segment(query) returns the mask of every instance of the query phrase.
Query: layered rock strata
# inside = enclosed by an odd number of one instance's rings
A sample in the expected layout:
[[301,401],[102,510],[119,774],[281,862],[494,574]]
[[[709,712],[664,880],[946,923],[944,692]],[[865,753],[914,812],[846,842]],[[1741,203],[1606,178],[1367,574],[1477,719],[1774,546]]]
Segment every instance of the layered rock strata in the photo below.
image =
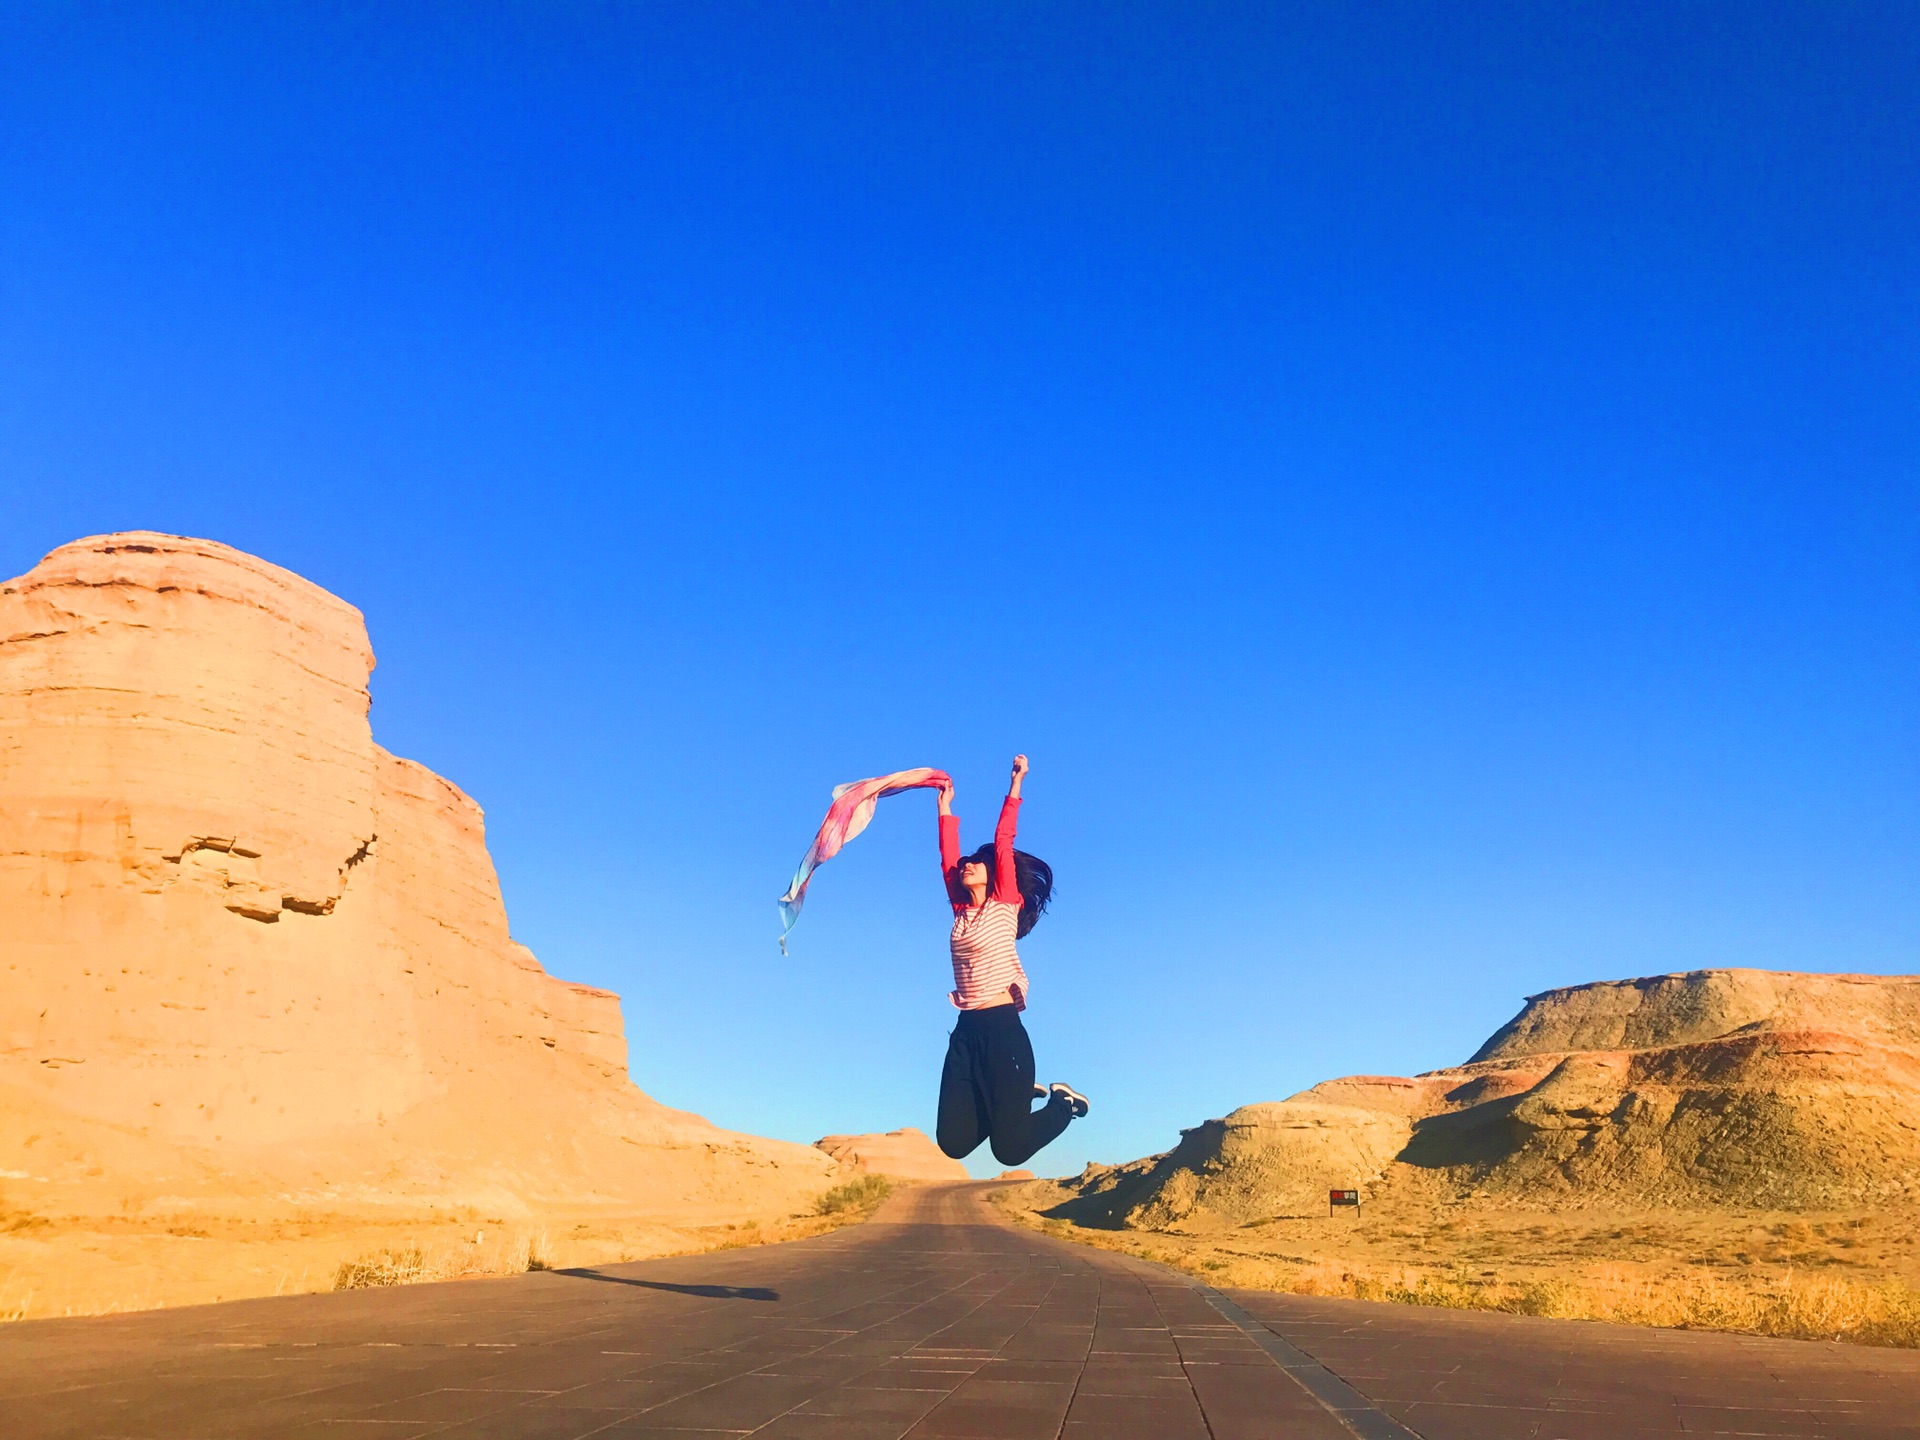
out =
[[1920,1193],[1920,978],[1718,970],[1583,985],[1537,994],[1464,1065],[1413,1077],[1352,1076],[1324,1082],[1281,1103],[1248,1106],[1188,1131],[1168,1153],[1117,1167],[1088,1167],[1062,1211],[1087,1223],[1160,1228],[1227,1225],[1316,1212],[1334,1186],[1484,1198],[1550,1208],[1595,1206],[1802,1209],[1854,1205]]

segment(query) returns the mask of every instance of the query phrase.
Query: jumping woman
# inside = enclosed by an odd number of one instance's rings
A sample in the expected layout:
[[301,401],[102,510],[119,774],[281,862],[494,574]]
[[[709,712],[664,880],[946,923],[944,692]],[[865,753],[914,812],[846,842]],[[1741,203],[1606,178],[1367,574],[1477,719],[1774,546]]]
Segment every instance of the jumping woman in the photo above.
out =
[[[1013,760],[1011,780],[992,843],[962,859],[950,782],[939,789],[939,839],[942,870],[955,917],[950,937],[955,988],[949,997],[961,1013],[950,1038],[941,1081],[936,1129],[939,1147],[952,1158],[963,1158],[988,1139],[995,1159],[1009,1167],[1020,1166],[1064,1131],[1072,1119],[1088,1114],[1088,1100],[1064,1084],[1036,1086],[1034,1053],[1020,1018],[1029,985],[1014,943],[1029,933],[1049,902],[1053,880],[1048,865],[1013,846],[1028,758],[1021,754]],[[1039,1096],[1047,1101],[1038,1111],[1031,1107]]]

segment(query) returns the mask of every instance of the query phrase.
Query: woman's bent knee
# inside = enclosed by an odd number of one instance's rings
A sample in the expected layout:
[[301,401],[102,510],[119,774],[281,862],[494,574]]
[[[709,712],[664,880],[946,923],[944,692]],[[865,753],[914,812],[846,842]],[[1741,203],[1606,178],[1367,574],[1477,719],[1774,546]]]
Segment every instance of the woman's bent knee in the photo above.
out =
[[1018,1168],[1031,1158],[1035,1150],[1026,1146],[1002,1145],[996,1137],[990,1147],[995,1159],[1002,1165],[1009,1168]]

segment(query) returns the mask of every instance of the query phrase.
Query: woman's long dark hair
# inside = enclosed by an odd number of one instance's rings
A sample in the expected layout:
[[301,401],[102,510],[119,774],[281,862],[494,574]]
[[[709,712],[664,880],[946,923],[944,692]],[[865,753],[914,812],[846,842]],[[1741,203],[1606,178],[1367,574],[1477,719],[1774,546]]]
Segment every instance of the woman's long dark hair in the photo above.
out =
[[[1023,900],[1017,924],[1016,938],[1023,938],[1028,935],[1049,904],[1054,882],[1053,873],[1047,863],[1025,851],[1015,849],[1013,853],[1017,885]],[[986,867],[990,881],[995,872],[995,847],[990,842],[964,858],[961,865],[979,862]]]

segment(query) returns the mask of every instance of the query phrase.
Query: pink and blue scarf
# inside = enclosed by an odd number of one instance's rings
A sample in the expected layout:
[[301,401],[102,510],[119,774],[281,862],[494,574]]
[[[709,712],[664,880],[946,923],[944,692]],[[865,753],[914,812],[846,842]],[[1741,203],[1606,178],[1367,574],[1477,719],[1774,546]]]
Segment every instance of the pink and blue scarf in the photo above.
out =
[[839,852],[843,845],[863,831],[872,819],[878,800],[914,788],[942,788],[952,783],[946,772],[924,766],[836,786],[833,792],[833,801],[818,832],[799,865],[785,894],[778,900],[783,922],[780,946],[786,954],[786,937],[799,917],[813,870]]

